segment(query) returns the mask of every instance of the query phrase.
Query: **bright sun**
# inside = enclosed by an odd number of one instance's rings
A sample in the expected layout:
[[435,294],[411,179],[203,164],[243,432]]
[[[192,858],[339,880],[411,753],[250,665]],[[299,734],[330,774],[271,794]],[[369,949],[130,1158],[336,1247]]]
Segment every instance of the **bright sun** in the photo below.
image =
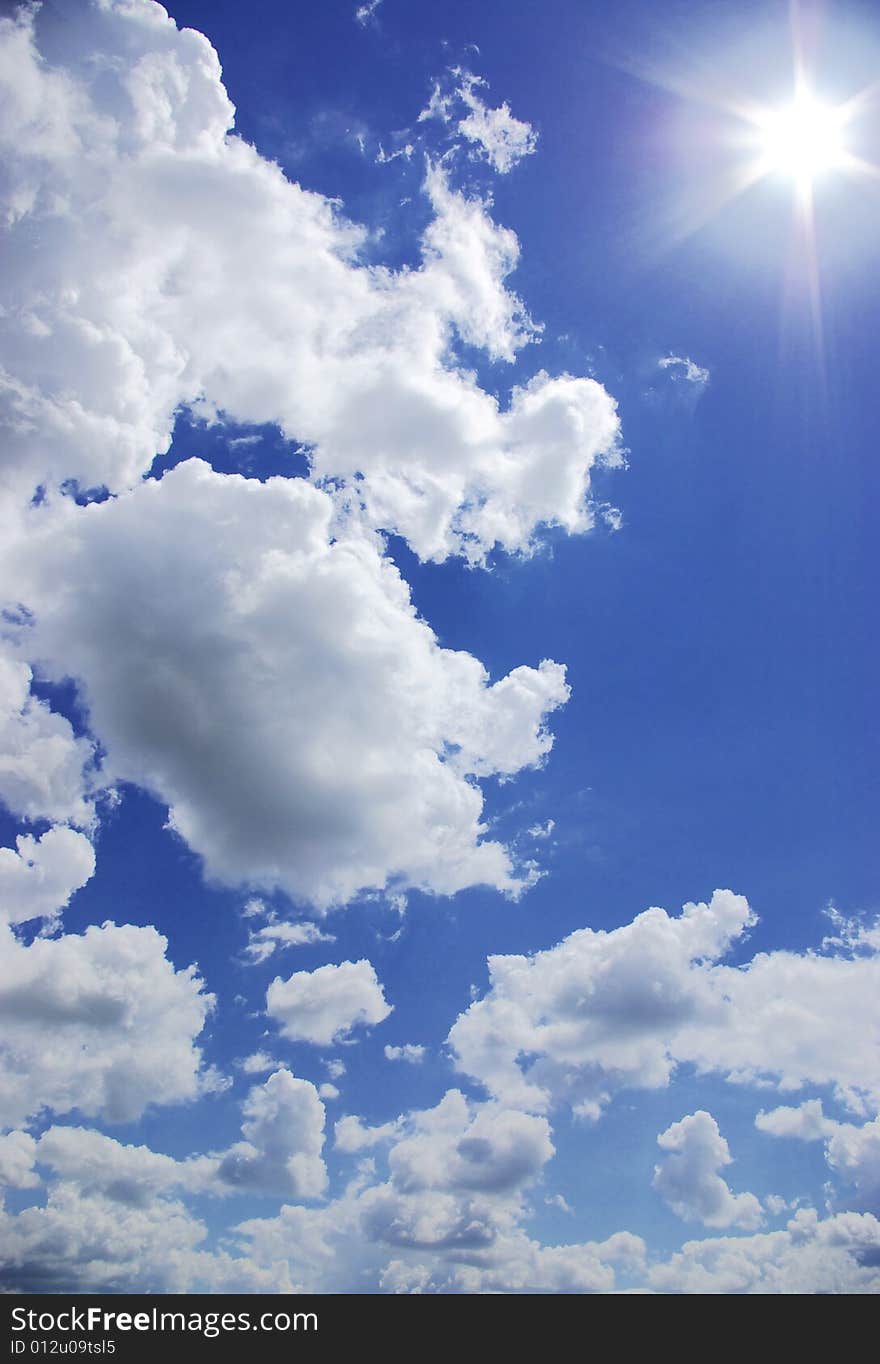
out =
[[788,108],[765,113],[757,120],[762,173],[781,172],[789,175],[801,185],[809,185],[817,176],[844,165],[847,157],[843,136],[846,114],[844,108],[835,108],[821,103],[805,90],[800,90]]

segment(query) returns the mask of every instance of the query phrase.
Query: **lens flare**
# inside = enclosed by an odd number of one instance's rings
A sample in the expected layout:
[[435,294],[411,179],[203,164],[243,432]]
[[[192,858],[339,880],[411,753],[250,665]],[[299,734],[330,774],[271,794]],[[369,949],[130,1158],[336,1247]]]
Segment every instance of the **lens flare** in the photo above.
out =
[[818,176],[846,165],[847,151],[844,141],[845,107],[831,107],[818,101],[807,90],[800,90],[791,104],[784,109],[762,113],[757,121],[757,131],[760,149],[760,174],[779,172],[788,175],[801,184],[810,183]]

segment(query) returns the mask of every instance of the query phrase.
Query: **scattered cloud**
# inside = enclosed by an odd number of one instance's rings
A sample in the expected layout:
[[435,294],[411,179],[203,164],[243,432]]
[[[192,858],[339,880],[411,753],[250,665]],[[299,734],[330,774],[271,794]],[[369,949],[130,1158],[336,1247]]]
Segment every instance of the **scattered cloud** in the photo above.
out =
[[797,1108],[783,1107],[756,1115],[755,1125],[761,1131],[775,1137],[808,1141],[824,1141],[826,1159],[830,1170],[840,1183],[849,1186],[846,1196],[846,1206],[880,1215],[880,1117],[859,1125],[834,1120],[825,1116],[821,1100],[808,1100]]
[[263,918],[266,922],[258,929],[249,931],[248,942],[245,948],[246,959],[254,964],[262,963],[277,951],[288,948],[335,942],[335,936],[324,932],[312,921],[287,922],[279,919],[277,912],[271,909],[258,897],[251,897],[245,905],[242,913],[247,918]]
[[237,1063],[240,1069],[246,1074],[258,1074],[275,1070],[278,1063],[265,1052],[260,1050],[249,1055]]
[[697,364],[689,358],[675,355],[670,355],[660,359],[658,363],[659,367],[668,372],[670,378],[675,382],[694,386],[697,390],[701,390],[708,384],[710,377],[710,370]]
[[780,951],[761,953],[738,968],[721,964],[721,958],[755,921],[745,898],[720,889],[708,904],[687,904],[677,919],[654,907],[612,932],[579,929],[554,947],[530,956],[489,957],[490,990],[460,1017],[448,1036],[459,1066],[501,1100],[540,1112],[564,1100],[583,1116],[594,1117],[619,1089],[665,1087],[678,1065],[689,1062],[701,1073],[716,1072],[736,1083],[763,1083],[786,1091],[805,1085],[832,1084],[839,1100],[859,1113],[880,1098],[880,1066],[870,1036],[879,1014],[880,956],[874,951],[856,958]]
[[398,1119],[371,1127],[363,1123],[361,1119],[355,1115],[347,1115],[336,1122],[334,1130],[334,1143],[337,1149],[346,1154],[351,1154],[373,1148],[383,1143],[395,1140],[400,1136],[403,1128],[403,1119]]
[[[502,845],[484,838],[481,792],[472,780],[540,765],[553,744],[545,718],[569,697],[563,668],[552,662],[520,667],[493,683],[474,656],[442,648],[411,604],[408,587],[373,535],[336,535],[330,496],[301,480],[254,480],[214,472],[206,463],[191,459],[132,492],[87,508],[65,505],[43,523],[37,507],[28,547],[17,552],[18,577],[27,579],[39,619],[26,628],[27,644],[53,673],[78,677],[92,724],[105,745],[108,780],[137,782],[169,805],[171,826],[203,860],[210,879],[276,889],[322,908],[347,901],[361,889],[413,886],[445,895],[478,883],[516,894],[528,881]],[[275,928],[254,938],[258,951],[278,946],[284,934]]]
[[426,1052],[426,1046],[408,1043],[398,1046],[385,1044],[384,1054],[388,1061],[403,1061],[413,1064],[420,1064],[424,1059]]
[[821,1100],[815,1099],[806,1101],[797,1107],[782,1106],[766,1112],[762,1110],[755,1118],[755,1125],[757,1129],[772,1136],[810,1141],[820,1140],[834,1132],[839,1127],[837,1123],[825,1117]]
[[32,1135],[24,1131],[16,1130],[0,1136],[0,1184],[9,1188],[22,1189],[40,1186],[40,1178],[34,1169],[37,1144]]
[[489,107],[478,92],[488,87],[485,80],[460,67],[453,67],[443,80],[436,83],[428,104],[419,116],[419,122],[435,118],[452,127],[457,135],[463,138],[500,174],[507,174],[520,160],[536,151],[537,134],[530,124],[514,117],[506,101],[498,107]]
[[72,895],[90,879],[95,869],[95,854],[91,843],[84,834],[64,826],[54,826],[38,838],[20,834],[16,840],[16,851],[0,847],[0,917],[8,923],[23,923],[39,918],[54,921],[68,903]]
[[302,1041],[323,1047],[347,1039],[354,1027],[375,1025],[383,1021],[392,1012],[392,1006],[388,1005],[372,964],[365,960],[326,965],[309,972],[295,973],[286,980],[276,977],[266,992],[267,1014],[278,1022],[283,1036],[292,1041]]
[[543,824],[537,823],[530,827],[527,831],[530,837],[541,840],[549,838],[555,827],[555,820],[549,819]]
[[149,1105],[191,1101],[219,1082],[204,1066],[196,1040],[214,1003],[194,968],[176,970],[166,956],[167,942],[154,928],[109,924],[88,927],[83,934],[38,939],[26,946],[17,941],[8,927],[0,927],[0,1015],[4,1024],[0,1047],[0,1122],[12,1127],[48,1108],[60,1114],[75,1111],[117,1122],[135,1120]]
[[94,823],[94,812],[89,800],[87,774],[93,760],[93,750],[88,740],[76,737],[70,723],[31,693],[32,668],[7,647],[0,646],[0,799],[15,814],[29,821],[43,819],[88,828]]
[[[508,362],[539,331],[506,283],[520,253],[515,234],[491,221],[488,204],[454,189],[440,163],[429,162],[423,189],[432,213],[423,241],[421,267],[394,272],[364,263],[365,230],[345,220],[335,202],[301,188],[230,131],[233,117],[216,54],[202,34],[177,28],[162,11],[100,5],[78,14],[79,41],[44,55],[37,49],[37,22],[30,10],[4,24],[9,94],[2,144],[7,173],[2,209],[13,224],[7,279],[27,281],[8,301],[0,353],[11,432],[6,493],[14,507],[26,507],[39,486],[48,517],[55,489],[73,479],[83,488],[131,489],[169,444],[179,407],[245,424],[274,423],[311,452],[312,479],[340,481],[371,524],[403,534],[423,559],[462,554],[479,563],[494,546],[527,552],[542,524],[582,532],[591,526],[590,474],[596,464],[620,462],[615,402],[594,379],[542,373],[517,386],[505,407],[459,366],[455,338]],[[509,164],[530,145],[531,133],[503,110],[483,110],[475,84],[467,85],[473,143],[499,164]],[[52,252],[37,249],[51,225]]]
[[674,1123],[658,1136],[658,1144],[664,1154],[654,1173],[653,1186],[675,1213],[686,1221],[699,1221],[705,1226],[716,1228],[740,1227],[744,1230],[755,1230],[764,1221],[760,1201],[751,1193],[734,1194],[718,1171],[732,1163],[728,1145],[711,1114],[700,1110]]
[[358,6],[354,13],[355,21],[361,26],[365,28],[370,21],[375,19],[375,16],[383,0],[366,0],[366,2]]
[[688,1242],[669,1261],[648,1271],[647,1283],[657,1291],[669,1293],[759,1294],[876,1293],[878,1285],[877,1264],[880,1259],[880,1222],[868,1215],[845,1213],[823,1220],[812,1208],[798,1211],[785,1230],[750,1236],[718,1237]]
[[287,1069],[279,1069],[262,1085],[253,1087],[244,1104],[243,1140],[230,1148],[219,1160],[217,1179],[238,1191],[298,1200],[317,1198],[325,1191],[328,1175],[321,1154],[324,1142],[325,1109],[317,1090],[311,1082],[296,1078]]

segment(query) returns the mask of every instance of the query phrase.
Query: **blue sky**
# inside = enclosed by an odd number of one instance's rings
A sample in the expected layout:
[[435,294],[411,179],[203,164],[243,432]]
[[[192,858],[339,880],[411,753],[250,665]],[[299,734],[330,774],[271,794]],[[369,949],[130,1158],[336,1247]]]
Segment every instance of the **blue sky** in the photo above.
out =
[[876,1292],[880,1221],[876,648],[871,589],[876,580],[872,236],[880,199],[875,14],[861,4],[717,6],[631,3],[307,5],[49,0],[34,15],[6,5],[0,38],[8,130],[4,137],[4,602],[0,687],[3,924],[0,1173],[5,1183],[3,1284],[39,1290],[411,1292]]

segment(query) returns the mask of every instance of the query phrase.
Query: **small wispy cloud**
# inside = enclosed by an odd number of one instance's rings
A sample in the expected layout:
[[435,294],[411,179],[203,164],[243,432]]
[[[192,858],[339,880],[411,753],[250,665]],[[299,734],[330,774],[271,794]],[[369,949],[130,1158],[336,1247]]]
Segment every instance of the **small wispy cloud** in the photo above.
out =
[[552,819],[548,819],[545,824],[537,823],[529,827],[528,831],[529,836],[535,839],[545,839],[550,837],[555,827],[555,821]]
[[419,123],[433,118],[453,127],[458,134],[473,145],[476,152],[484,157],[499,174],[506,174],[523,158],[536,150],[538,135],[529,123],[516,118],[506,102],[497,107],[489,107],[478,92],[488,84],[485,80],[460,67],[450,69],[446,83],[436,82],[429,103],[419,116]]
[[248,942],[244,950],[247,963],[254,965],[264,962],[277,950],[295,947],[334,942],[335,936],[323,932],[313,921],[284,922],[280,920],[275,912],[260,897],[251,897],[242,908],[242,917],[266,919],[263,926],[249,932]]
[[383,0],[366,0],[366,2],[357,7],[354,14],[355,21],[362,27],[365,27],[374,17]]
[[699,365],[688,357],[670,355],[662,358],[657,362],[660,368],[670,372],[670,377],[676,381],[694,385],[701,390],[708,384],[710,377],[709,369]]

